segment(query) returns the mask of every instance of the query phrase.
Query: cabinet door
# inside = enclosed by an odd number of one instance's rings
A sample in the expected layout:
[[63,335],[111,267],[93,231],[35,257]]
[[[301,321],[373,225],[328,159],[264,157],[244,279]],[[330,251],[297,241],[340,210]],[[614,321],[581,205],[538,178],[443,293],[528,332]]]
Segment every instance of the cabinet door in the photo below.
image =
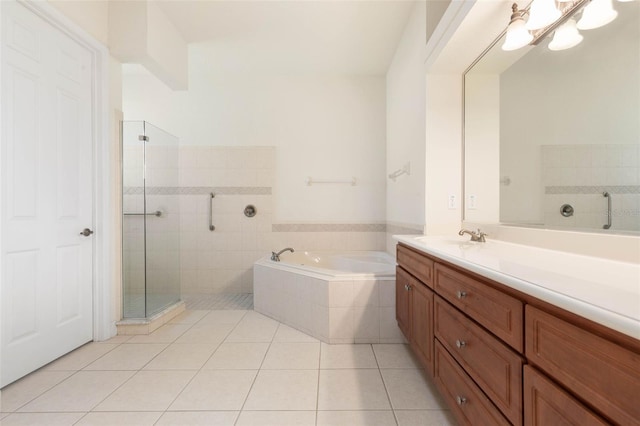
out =
[[530,363],[535,365],[577,396],[618,424],[629,425],[637,425],[640,418],[640,354],[628,350],[585,330],[527,304],[526,309],[526,356]]
[[581,426],[598,426],[608,424],[585,407],[539,372],[528,366],[524,366],[524,426],[570,425]]
[[509,426],[510,424],[492,403],[439,342],[436,340],[434,356],[435,374],[434,378],[437,387],[449,406],[460,425],[477,426]]
[[413,280],[410,289],[411,316],[412,332],[411,347],[429,374],[433,376],[434,367],[433,360],[433,346],[434,342],[433,319],[433,309],[434,297],[433,292],[417,280]]
[[409,300],[410,293],[409,288],[411,279],[409,274],[399,267],[396,267],[396,318],[398,326],[408,341],[411,341],[410,307]]

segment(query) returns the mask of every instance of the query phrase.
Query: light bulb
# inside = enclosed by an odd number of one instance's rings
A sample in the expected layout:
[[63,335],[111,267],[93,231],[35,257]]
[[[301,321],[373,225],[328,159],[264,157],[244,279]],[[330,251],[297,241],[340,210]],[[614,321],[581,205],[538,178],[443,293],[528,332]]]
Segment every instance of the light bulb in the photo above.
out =
[[519,11],[516,3],[513,3],[512,8],[512,13],[509,24],[506,31],[505,41],[502,46],[502,50],[509,51],[518,49],[527,45],[532,41],[533,37],[525,27],[525,22],[523,18],[523,11]]

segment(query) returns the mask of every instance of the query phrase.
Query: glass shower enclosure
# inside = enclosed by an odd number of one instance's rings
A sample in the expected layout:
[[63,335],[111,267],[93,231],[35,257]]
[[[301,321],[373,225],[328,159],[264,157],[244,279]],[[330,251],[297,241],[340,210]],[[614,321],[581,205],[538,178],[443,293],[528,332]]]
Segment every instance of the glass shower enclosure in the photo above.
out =
[[123,280],[123,319],[149,318],[180,301],[180,245],[179,232],[180,222],[178,168],[179,164],[178,155],[179,139],[163,130],[144,121],[123,121],[121,127],[122,154],[123,210],[122,260]]

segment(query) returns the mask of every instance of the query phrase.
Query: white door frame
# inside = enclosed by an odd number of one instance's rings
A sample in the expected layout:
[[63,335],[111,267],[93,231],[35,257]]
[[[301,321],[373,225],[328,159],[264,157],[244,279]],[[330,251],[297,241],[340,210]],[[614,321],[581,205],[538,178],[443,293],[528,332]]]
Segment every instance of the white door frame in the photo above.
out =
[[[111,317],[114,303],[112,288],[114,284],[113,270],[114,234],[116,230],[112,229],[114,215],[112,197],[112,186],[111,166],[116,159],[110,157],[109,90],[108,86],[109,74],[109,54],[107,48],[59,11],[45,1],[25,0],[16,1],[83,46],[91,52],[92,56],[93,154],[94,169],[93,184],[94,197],[93,204],[94,245],[93,250],[93,340],[100,341],[116,335],[115,319]],[[0,84],[0,99],[2,99],[2,88]],[[2,241],[2,232],[0,228],[0,245]],[[4,267],[0,258],[0,268]],[[0,129],[4,128],[0,120]]]

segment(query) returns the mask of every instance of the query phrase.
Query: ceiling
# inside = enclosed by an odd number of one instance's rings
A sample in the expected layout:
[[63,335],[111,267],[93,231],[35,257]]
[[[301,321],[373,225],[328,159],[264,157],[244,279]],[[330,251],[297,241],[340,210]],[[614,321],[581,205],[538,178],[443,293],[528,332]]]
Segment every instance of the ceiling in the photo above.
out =
[[385,75],[415,2],[402,0],[375,1],[371,0],[348,1],[342,0],[272,0],[254,1],[232,0],[219,1],[211,0],[154,0],[173,22],[185,40],[190,44],[192,65],[207,67],[217,71],[233,71],[254,70],[288,72],[313,72],[351,74]]

